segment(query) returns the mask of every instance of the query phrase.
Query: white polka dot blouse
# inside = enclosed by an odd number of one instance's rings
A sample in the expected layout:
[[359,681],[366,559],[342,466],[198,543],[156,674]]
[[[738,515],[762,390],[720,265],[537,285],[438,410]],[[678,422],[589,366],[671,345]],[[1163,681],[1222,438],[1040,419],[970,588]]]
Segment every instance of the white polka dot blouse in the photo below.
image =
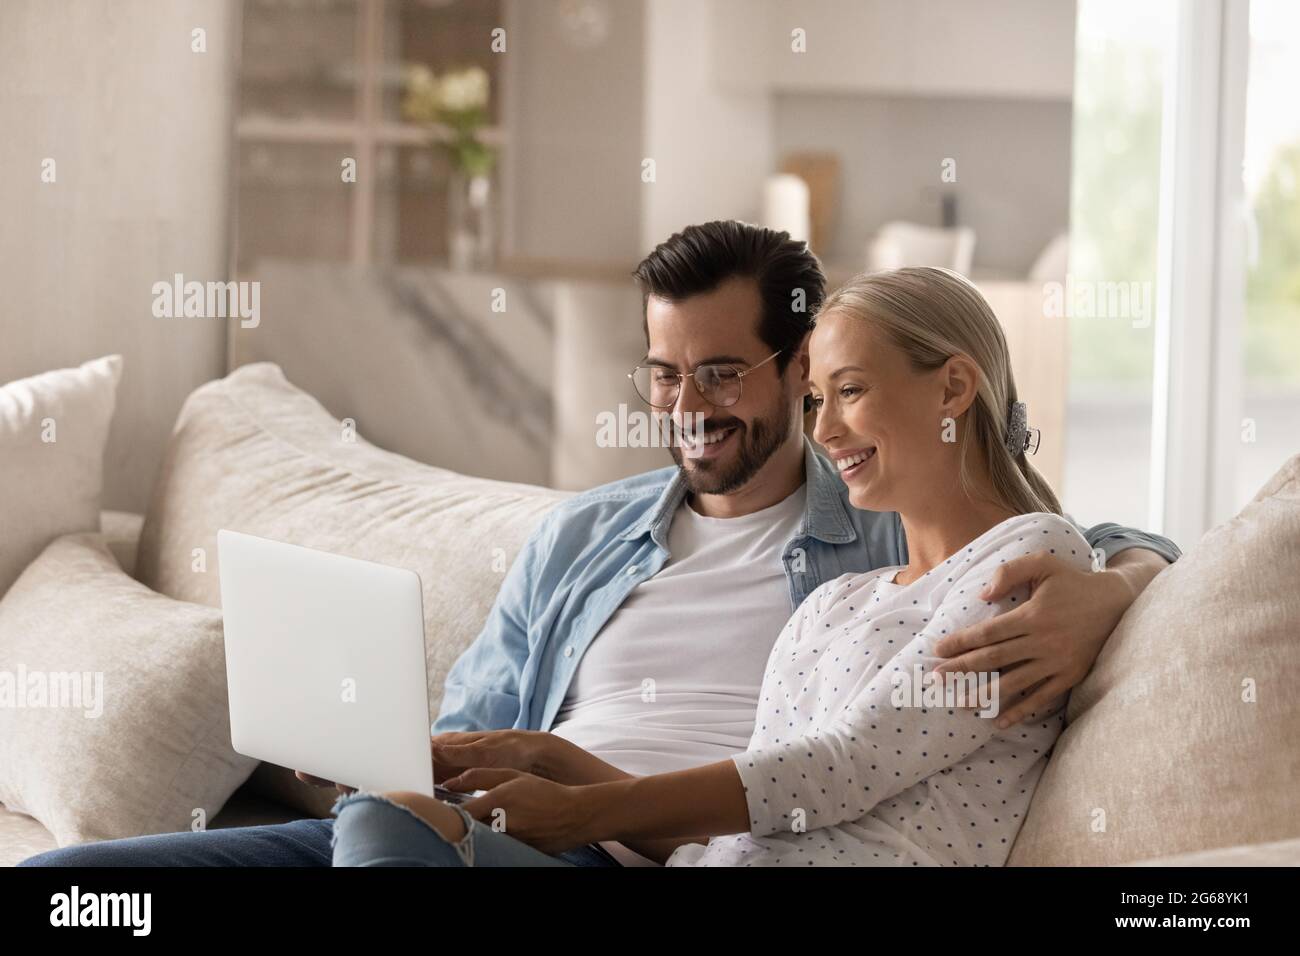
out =
[[934,646],[947,635],[1016,607],[1028,598],[1024,587],[991,604],[978,596],[1001,564],[1043,550],[1082,571],[1091,569],[1091,549],[1077,529],[1062,517],[1042,513],[1018,516],[1001,523],[909,585],[893,583],[899,567],[842,576],[817,588],[793,614],[771,651],[763,680],[754,732],[747,751],[732,757],[745,788],[751,831],[678,847],[666,865],[864,866],[1004,865],[1053,743],[1063,727],[1063,696],[1029,721],[998,730],[994,718],[1014,702],[998,699],[995,675],[955,675],[934,687],[928,674],[940,660]]

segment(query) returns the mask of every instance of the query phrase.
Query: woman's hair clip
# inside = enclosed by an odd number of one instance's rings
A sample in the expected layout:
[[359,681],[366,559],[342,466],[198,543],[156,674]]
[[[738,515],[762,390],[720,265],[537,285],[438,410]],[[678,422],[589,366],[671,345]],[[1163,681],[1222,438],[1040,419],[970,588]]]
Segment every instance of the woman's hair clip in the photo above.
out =
[[1027,453],[1033,454],[1037,452],[1042,437],[1039,429],[1029,427],[1027,423],[1027,407],[1025,403],[1017,401],[1009,404],[1007,428],[1005,443],[1007,449],[1013,458],[1017,458],[1021,455]]

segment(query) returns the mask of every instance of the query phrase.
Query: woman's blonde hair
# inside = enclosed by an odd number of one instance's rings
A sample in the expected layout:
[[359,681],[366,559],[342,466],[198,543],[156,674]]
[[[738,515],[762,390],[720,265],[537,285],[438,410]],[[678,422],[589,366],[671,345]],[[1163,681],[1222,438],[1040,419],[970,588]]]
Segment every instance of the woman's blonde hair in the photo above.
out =
[[1000,323],[979,290],[960,274],[941,268],[914,267],[860,275],[829,295],[818,313],[820,317],[836,311],[867,321],[907,356],[917,371],[935,370],[958,353],[973,361],[980,371],[977,395],[958,431],[961,488],[968,494],[973,494],[971,440],[983,453],[991,485],[999,502],[1018,514],[1037,512],[1061,513],[1060,505],[1049,483],[1029,464],[1023,450],[1013,455],[1006,445],[1010,404],[1018,401],[1007,344]]

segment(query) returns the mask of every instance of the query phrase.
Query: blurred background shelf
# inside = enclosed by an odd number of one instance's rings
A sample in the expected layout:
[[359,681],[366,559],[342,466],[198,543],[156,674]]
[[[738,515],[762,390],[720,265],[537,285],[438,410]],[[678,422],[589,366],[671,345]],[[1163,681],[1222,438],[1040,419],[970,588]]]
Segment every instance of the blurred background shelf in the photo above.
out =
[[[261,258],[287,256],[364,264],[446,260],[445,200],[450,168],[438,144],[452,139],[448,129],[402,121],[403,66],[422,63],[436,72],[477,64],[489,72],[493,121],[483,134],[484,141],[503,151],[509,137],[499,122],[502,57],[492,55],[485,40],[503,17],[501,0],[244,0],[241,17],[242,38],[239,68],[240,107],[235,123],[239,196],[235,218],[235,270],[249,274]],[[346,182],[342,174],[345,159],[355,162],[355,179]]]

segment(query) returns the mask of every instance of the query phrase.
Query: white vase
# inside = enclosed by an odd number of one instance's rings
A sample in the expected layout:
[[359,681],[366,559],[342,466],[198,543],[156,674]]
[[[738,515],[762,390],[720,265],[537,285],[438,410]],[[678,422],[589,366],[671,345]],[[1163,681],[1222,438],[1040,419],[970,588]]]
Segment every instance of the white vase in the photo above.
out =
[[449,181],[448,212],[448,239],[449,261],[451,268],[460,271],[476,271],[491,268],[495,258],[495,237],[494,192],[490,174],[470,175],[460,171],[454,171]]

